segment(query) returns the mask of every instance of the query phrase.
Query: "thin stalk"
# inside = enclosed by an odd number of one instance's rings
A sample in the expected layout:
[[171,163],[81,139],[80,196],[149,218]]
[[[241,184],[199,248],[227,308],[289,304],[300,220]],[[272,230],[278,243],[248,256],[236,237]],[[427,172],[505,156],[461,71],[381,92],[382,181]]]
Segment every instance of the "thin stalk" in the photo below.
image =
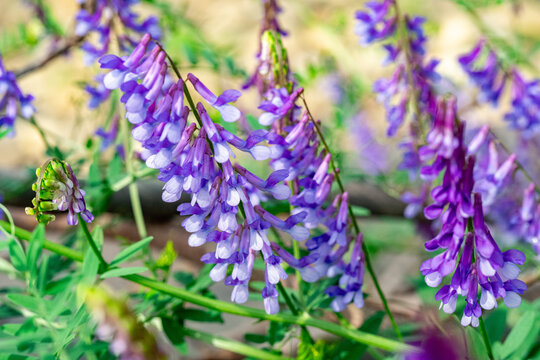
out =
[[[148,235],[142,210],[138,188],[136,182],[132,180],[129,183],[128,187],[132,211],[138,232],[140,238],[144,240]],[[129,176],[133,177],[135,173],[131,148],[131,138],[127,119],[120,120],[122,130],[123,142],[126,154],[125,159],[126,169]],[[147,264],[151,271],[156,276],[154,263],[150,247],[144,247],[143,252],[147,258]]]
[[[298,310],[292,301],[286,289],[281,283],[282,282],[277,282],[276,286],[279,292],[283,297],[286,303],[292,314],[296,316],[300,314]],[[303,335],[311,344],[315,343],[309,332],[305,326],[301,324],[301,331]]]
[[[298,316],[287,314],[279,314],[269,315],[264,310],[243,306],[214,299],[207,298],[201,295],[179,288],[139,275],[127,275],[122,277],[127,280],[193,304],[231,314],[264,320],[315,327],[335,335],[392,352],[414,351],[416,348],[410,345],[376,335],[352,329],[348,329],[334,323],[314,318],[307,314],[303,314]],[[82,262],[84,257],[82,253],[73,250],[45,239],[43,246],[46,249],[55,253],[62,255],[75,261]],[[22,240],[29,241],[31,233],[17,227],[14,234]],[[10,224],[4,221],[0,221],[0,226],[6,229],[10,229]]]
[[57,149],[53,148],[47,138],[44,131],[41,127],[37,122],[34,116],[32,116],[29,120],[30,122],[35,128],[38,132],[49,153],[54,156],[62,160],[63,160],[63,154]]
[[98,259],[100,263],[102,268],[105,269],[108,267],[108,264],[103,257],[89,230],[87,226],[85,221],[84,221],[79,213],[77,215],[80,228],[82,229],[85,236],[92,250]]
[[145,168],[141,170],[132,174],[128,175],[111,185],[110,187],[112,191],[116,192],[120,190],[134,182],[139,179],[150,175],[156,172],[156,170],[151,168]]
[[[392,324],[395,333],[398,339],[402,341],[402,335],[398,327],[394,317],[389,307],[387,299],[383,292],[376,275],[371,261],[371,257],[365,242],[364,240],[362,243],[362,249],[364,254],[366,267],[375,286],[384,308]],[[304,96],[302,93],[301,97],[310,120],[312,122],[322,144],[325,150],[328,154],[332,154],[319,125],[314,119],[310,111]],[[341,192],[344,193],[345,189],[341,179],[339,170],[334,161],[332,155],[330,158],[330,164],[336,181]],[[358,224],[352,208],[350,204],[348,204],[348,211],[354,228],[357,235],[360,233],[360,228]]]
[[494,357],[490,342],[488,336],[482,316],[480,316],[479,319],[479,329],[485,345],[489,359],[492,360],[494,359]]
[[192,338],[212,345],[217,348],[226,350],[253,358],[265,360],[292,360],[292,358],[286,357],[263,350],[257,348],[246,344],[204,332],[192,329],[185,328],[181,329],[183,334]]

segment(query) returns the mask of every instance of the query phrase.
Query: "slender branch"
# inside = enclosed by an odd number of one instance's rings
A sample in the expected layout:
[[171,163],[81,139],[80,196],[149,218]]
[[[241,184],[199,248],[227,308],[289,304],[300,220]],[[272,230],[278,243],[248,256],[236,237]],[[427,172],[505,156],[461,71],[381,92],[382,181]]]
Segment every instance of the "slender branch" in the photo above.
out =
[[[282,282],[278,282],[276,285],[277,288],[283,297],[288,307],[293,315],[299,315],[299,311],[298,310],[292,301],[286,289],[281,283]],[[313,344],[315,343],[309,332],[305,326],[301,324],[301,330],[304,337],[307,338],[310,343]]]
[[257,348],[246,344],[204,332],[192,329],[185,328],[181,329],[183,334],[197,340],[205,342],[218,348],[226,350],[253,358],[265,360],[292,360],[292,358],[286,357],[263,350]]
[[[387,299],[383,292],[376,275],[372,264],[370,255],[367,247],[365,241],[362,244],[362,249],[364,253],[366,267],[372,279],[385,310],[392,324],[395,333],[398,339],[402,341],[402,336],[394,317],[389,307]],[[304,96],[302,93],[301,97],[305,108],[311,122],[312,122],[322,144],[325,150],[328,154],[332,154],[319,125],[314,119],[310,111]],[[335,178],[341,192],[344,193],[345,189],[340,176],[340,172],[334,161],[332,155],[330,158],[330,164]],[[361,232],[352,208],[350,204],[348,204],[348,211],[354,228],[357,235]]]
[[85,221],[84,221],[79,213],[77,215],[79,224],[92,250],[98,259],[100,263],[102,268],[105,269],[108,267],[108,264],[103,257],[92,236],[90,233]]
[[[307,314],[303,314],[299,316],[287,314],[277,314],[271,315],[260,309],[252,308],[205,297],[187,290],[179,288],[139,275],[127,275],[122,277],[127,280],[193,304],[227,313],[253,318],[291,324],[303,325],[318,328],[332,334],[384,350],[395,352],[414,351],[416,348],[410,345],[376,335],[352,329],[348,329],[334,323],[314,318]],[[64,256],[78,262],[82,262],[84,257],[83,254],[45,239],[43,247],[48,250]],[[29,241],[31,234],[23,229],[16,228],[15,233],[21,240]],[[10,224],[4,221],[0,221],[0,226],[6,229],[10,228]]]
[[112,191],[116,192],[120,190],[134,182],[139,179],[150,175],[156,172],[156,170],[151,168],[145,168],[141,170],[133,173],[134,174],[129,174],[115,183],[111,185],[110,186],[110,187]]
[[[140,195],[136,181],[130,181],[128,186],[130,201],[133,215],[139,236],[142,239],[148,236],[140,199]],[[122,133],[123,143],[125,150],[125,160],[126,170],[129,176],[133,179],[135,173],[132,152],[131,139],[127,117],[120,120],[121,131]],[[156,276],[154,262],[151,251],[149,247],[144,247],[143,252],[147,259],[147,264],[154,276]]]
[[494,359],[494,357],[490,342],[482,316],[480,316],[479,319],[479,328],[486,348],[489,359],[492,360]]
[[62,160],[65,158],[58,148],[53,147],[50,142],[49,142],[45,133],[42,127],[37,123],[36,119],[32,116],[29,120],[31,124],[35,127],[43,141],[45,145],[47,150],[51,156],[54,156]]
[[50,53],[44,58],[40,60],[33,64],[29,65],[23,69],[13,72],[18,79],[32,72],[40,69],[46,65],[50,62],[59,57],[68,53],[71,48],[76,46],[84,40],[85,36],[75,36],[67,39],[64,45]]

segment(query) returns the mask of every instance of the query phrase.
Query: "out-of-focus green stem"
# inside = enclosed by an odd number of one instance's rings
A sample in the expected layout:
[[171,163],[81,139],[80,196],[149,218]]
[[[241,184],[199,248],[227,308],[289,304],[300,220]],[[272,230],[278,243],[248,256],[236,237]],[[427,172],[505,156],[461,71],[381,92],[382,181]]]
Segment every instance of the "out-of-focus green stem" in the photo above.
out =
[[131,175],[128,175],[114,183],[110,187],[112,191],[116,192],[120,190],[134,182],[138,179],[147,177],[148,176],[155,173],[157,171],[154,169],[149,168],[145,168],[139,171],[138,171]]
[[485,345],[489,359],[492,360],[494,359],[494,357],[490,342],[487,333],[484,322],[482,316],[480,316],[479,319],[479,329]]
[[[128,185],[130,200],[133,214],[139,236],[142,239],[147,237],[148,235],[143,214],[138,187],[135,181],[131,180]],[[128,120],[125,118],[120,120],[122,129],[123,143],[125,150],[125,162],[128,175],[133,179],[135,173],[134,170],[131,141],[131,138],[128,124]],[[150,247],[144,247],[143,252],[147,258],[147,265],[155,276],[155,268]]]
[[253,358],[264,360],[292,360],[292,358],[286,357],[263,350],[254,347],[240,342],[234,341],[229,339],[193,329],[183,328],[182,330],[183,334],[190,337],[210,344],[218,348],[226,350]]

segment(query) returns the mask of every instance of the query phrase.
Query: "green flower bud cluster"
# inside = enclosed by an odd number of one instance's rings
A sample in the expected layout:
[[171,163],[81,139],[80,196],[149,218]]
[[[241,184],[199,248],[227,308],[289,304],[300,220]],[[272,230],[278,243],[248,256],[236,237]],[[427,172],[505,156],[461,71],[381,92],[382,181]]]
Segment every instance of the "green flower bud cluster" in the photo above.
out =
[[89,222],[93,221],[94,217],[86,208],[84,198],[85,192],[79,188],[78,182],[69,164],[61,160],[54,158],[44,163],[41,167],[36,170],[37,180],[32,186],[32,190],[35,191],[36,195],[32,202],[33,207],[27,207],[25,210],[28,215],[35,216],[39,223],[47,224],[55,220],[55,216],[49,212],[56,211],[68,211],[67,221],[69,225],[76,225],[78,222],[77,214],[80,214],[84,221]]

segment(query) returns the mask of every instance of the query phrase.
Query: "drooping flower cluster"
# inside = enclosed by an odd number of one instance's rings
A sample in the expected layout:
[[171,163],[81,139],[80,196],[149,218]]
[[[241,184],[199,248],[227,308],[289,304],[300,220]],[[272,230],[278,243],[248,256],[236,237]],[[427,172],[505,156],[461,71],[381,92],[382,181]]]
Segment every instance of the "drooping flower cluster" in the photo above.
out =
[[[189,242],[190,246],[200,246],[206,243],[216,243],[216,250],[203,256],[202,262],[215,264],[209,276],[215,281],[225,280],[225,285],[234,286],[231,297],[234,302],[242,303],[248,300],[248,286],[256,255],[261,253],[265,264],[265,287],[262,293],[267,313],[276,313],[279,309],[276,284],[287,276],[281,265],[282,257],[273,253],[271,243],[267,235],[270,227],[288,233],[296,241],[306,240],[310,231],[297,225],[305,218],[306,213],[297,213],[284,220],[272,215],[259,205],[261,198],[260,193],[268,193],[277,199],[289,199],[290,189],[281,182],[290,175],[288,169],[276,170],[265,181],[230,159],[235,156],[232,148],[248,153],[256,160],[265,160],[271,155],[272,149],[261,144],[268,139],[269,133],[265,130],[255,130],[244,140],[229,132],[212,120],[205,106],[199,102],[192,110],[184,104],[184,93],[188,91],[182,79],[175,83],[166,83],[168,68],[164,51],[159,46],[149,50],[150,37],[147,33],[128,58],[122,59],[114,55],[106,55],[100,59],[101,67],[112,70],[104,76],[104,86],[110,89],[119,88],[123,94],[121,101],[125,103],[126,117],[134,126],[132,136],[143,145],[141,156],[148,166],[159,170],[159,179],[165,183],[163,190],[163,200],[169,202],[178,201],[184,191],[192,196],[192,202],[180,204],[177,211],[187,217],[181,225],[190,233]],[[223,121],[232,122],[240,118],[241,112],[230,103],[237,100],[241,93],[235,90],[228,90],[216,97],[194,74],[188,74],[187,79],[205,102],[219,113]],[[295,264],[303,267],[309,259]],[[227,277],[230,266],[233,271]]]
[[[477,326],[483,308],[488,310],[497,306],[496,299],[502,298],[509,307],[520,306],[520,296],[526,288],[524,283],[517,279],[519,272],[517,265],[523,264],[525,260],[524,254],[516,250],[501,251],[491,235],[484,219],[481,193],[475,193],[475,156],[468,152],[478,149],[475,141],[471,142],[474,146],[468,150],[463,141],[464,123],[457,121],[455,98],[445,101],[440,101],[433,128],[426,138],[427,144],[418,151],[424,163],[433,158],[435,159],[421,168],[421,176],[427,180],[433,180],[443,173],[442,184],[434,187],[431,193],[433,203],[425,208],[424,214],[429,219],[439,219],[442,223],[440,233],[424,245],[428,251],[443,250],[443,252],[424,262],[420,268],[427,284],[432,287],[439,286],[444,277],[454,272],[451,283],[442,287],[435,298],[442,301],[441,307],[449,314],[455,311],[458,295],[465,297],[467,302],[461,324]],[[498,178],[509,173],[508,166],[512,166],[511,161],[509,165],[501,165]],[[478,300],[479,289],[481,294]]]
[[[324,227],[323,234],[307,241],[306,246],[310,254],[302,259],[295,259],[291,255],[282,257],[290,265],[298,269],[306,282],[313,282],[325,276],[333,277],[343,272],[347,266],[342,258],[354,242],[348,217],[348,193],[339,195],[327,205],[328,197],[334,181],[334,175],[330,169],[331,155],[321,149],[321,143],[315,127],[315,121],[307,109],[303,111],[299,103],[304,89],[297,86],[289,67],[287,53],[281,42],[279,28],[266,28],[268,13],[266,11],[261,38],[261,51],[257,54],[259,61],[257,72],[252,79],[252,84],[256,84],[263,103],[259,107],[263,112],[258,118],[260,125],[271,126],[267,139],[271,147],[270,164],[275,171],[289,170],[286,180],[292,190],[292,196],[289,201],[293,208],[293,217],[304,213],[303,224],[309,229]],[[347,282],[342,282],[344,288],[330,287],[326,293],[335,298],[333,307],[341,311],[355,296],[342,296],[350,290]],[[360,271],[358,294],[355,301],[357,305],[362,304],[361,284],[363,279],[363,259],[350,259]],[[281,254],[287,253],[281,247],[277,247]]]
[[36,170],[37,180],[31,187],[36,193],[36,197],[32,200],[33,208],[27,207],[25,210],[27,214],[35,216],[38,222],[46,224],[54,220],[56,217],[48,212],[53,211],[68,211],[67,222],[70,225],[77,225],[79,213],[84,221],[88,223],[92,222],[94,217],[86,207],[84,198],[85,192],[80,187],[78,181],[68,163],[57,159],[51,159],[45,163],[42,167]]
[[2,58],[0,54],[0,139],[3,135],[13,133],[15,121],[18,115],[28,119],[32,117],[35,112],[35,109],[32,103],[34,98],[32,95],[27,95],[23,94],[18,85],[16,79],[15,74],[6,70],[3,64]]
[[[128,52],[137,44],[141,36],[146,33],[150,33],[155,38],[160,38],[161,34],[157,18],[152,16],[142,21],[138,19],[138,15],[133,11],[132,6],[139,2],[138,0],[76,0],[81,4],[81,8],[76,16],[77,24],[74,32],[78,36],[87,36],[92,34],[99,38],[96,45],[89,41],[85,41],[81,47],[85,54],[85,60],[87,64],[91,64],[101,56],[107,53],[112,39],[116,39],[122,52]],[[121,26],[123,33],[113,33]]]
[[[355,32],[359,36],[361,44],[366,45],[378,41],[391,40],[383,46],[387,53],[385,64],[393,63],[397,65],[396,69],[390,78],[383,78],[374,83],[373,89],[378,95],[378,100],[382,102],[386,109],[389,126],[387,132],[388,136],[394,136],[405,120],[408,104],[412,102],[416,107],[413,116],[413,136],[418,133],[424,122],[430,123],[436,102],[436,96],[433,90],[434,83],[440,78],[435,71],[438,61],[424,59],[426,38],[423,31],[424,18],[403,16],[398,18],[395,9],[395,0],[382,0],[366,2],[366,11],[358,11],[355,16],[357,21]],[[395,37],[402,21],[406,29],[404,37]],[[411,165],[405,161],[403,165]]]
[[525,138],[529,138],[537,134],[540,129],[540,82],[538,79],[526,81],[517,69],[507,70],[503,69],[503,65],[499,60],[494,50],[487,45],[486,41],[482,39],[477,44],[469,53],[462,55],[459,59],[460,64],[471,80],[480,90],[479,100],[489,102],[494,106],[499,106],[501,95],[507,86],[511,86],[511,106],[509,111],[505,115],[505,119],[513,129],[519,130]]
[[98,324],[96,334],[99,339],[110,342],[109,350],[120,359],[128,360],[161,359],[168,359],[173,354],[168,354],[164,345],[159,342],[155,335],[146,328],[137,318],[136,314],[129,308],[124,299],[117,299],[110,295],[109,292],[101,288],[95,287],[86,289],[84,299],[90,313]]

